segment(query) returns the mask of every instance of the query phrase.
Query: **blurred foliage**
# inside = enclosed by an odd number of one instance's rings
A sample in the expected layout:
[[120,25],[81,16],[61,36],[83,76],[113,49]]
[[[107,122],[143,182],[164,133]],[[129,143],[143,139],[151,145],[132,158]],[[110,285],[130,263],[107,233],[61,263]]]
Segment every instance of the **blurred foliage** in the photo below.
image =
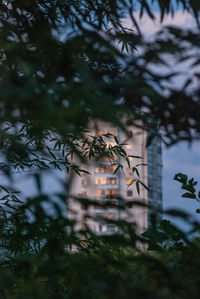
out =
[[[170,296],[176,299],[199,298],[200,289],[199,238],[184,233],[167,221],[162,221],[158,227],[152,219],[152,224],[142,236],[136,233],[135,224],[119,221],[120,234],[101,237],[94,235],[88,228],[77,235],[74,229],[74,221],[68,220],[63,209],[68,204],[69,184],[62,180],[62,192],[48,195],[43,192],[42,177],[51,169],[65,169],[78,175],[84,174],[88,171],[80,168],[81,163],[104,157],[112,161],[114,154],[126,160],[129,167],[129,157],[121,144],[116,140],[116,145],[107,147],[104,139],[110,136],[92,135],[88,128],[92,122],[98,131],[98,119],[105,120],[122,129],[128,134],[128,126],[141,124],[140,120],[147,127],[153,118],[157,124],[156,134],[162,134],[163,141],[168,145],[184,140],[191,141],[199,138],[200,128],[199,121],[200,109],[199,100],[200,88],[198,67],[200,63],[199,40],[199,18],[200,4],[198,0],[155,1],[137,0],[48,0],[18,0],[4,1],[0,0],[0,148],[1,152],[0,171],[9,178],[7,186],[1,185],[0,228],[0,298],[106,298],[166,298]],[[148,16],[153,20],[159,15],[161,23],[168,14],[175,15],[178,8],[192,15],[196,25],[193,30],[173,26],[162,27],[153,40],[145,37],[136,14],[142,19]],[[30,170],[36,184],[36,195],[24,198],[20,192],[13,187],[13,172]],[[186,62],[192,72],[185,72],[185,80],[181,86],[173,85],[173,80],[179,80],[181,72],[171,70],[170,60],[175,66]],[[179,174],[175,177],[183,184],[185,190],[193,195],[194,182]],[[170,215],[189,220],[188,216],[175,211],[167,211]],[[191,219],[192,233],[199,234],[199,225]],[[51,206],[53,213],[47,213],[46,203]],[[121,199],[119,208],[124,209],[126,205]],[[125,20],[129,20],[130,28],[124,26]],[[166,67],[166,72],[159,71],[161,67]],[[136,165],[133,170],[139,176]],[[84,204],[93,204],[85,199]],[[128,204],[142,204],[133,202]]]
[[[200,191],[197,191],[195,186],[196,186],[198,182],[193,179],[195,178],[188,179],[188,176],[185,174],[179,173],[175,175],[174,180],[180,182],[182,184],[181,188],[186,192],[181,195],[183,198],[187,198],[194,199],[198,202],[200,202]],[[197,209],[196,212],[199,213],[200,213],[200,209]]]

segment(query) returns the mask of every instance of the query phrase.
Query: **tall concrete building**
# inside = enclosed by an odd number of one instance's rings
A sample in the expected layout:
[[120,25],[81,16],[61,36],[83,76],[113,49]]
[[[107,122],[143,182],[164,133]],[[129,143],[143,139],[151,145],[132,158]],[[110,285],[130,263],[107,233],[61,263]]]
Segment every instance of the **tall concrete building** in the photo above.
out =
[[[86,225],[97,234],[114,234],[119,228],[105,220],[125,220],[132,223],[136,223],[138,232],[143,232],[148,226],[150,211],[148,207],[143,207],[134,205],[124,210],[115,208],[121,199],[126,203],[132,201],[138,201],[146,204],[151,203],[155,209],[160,209],[162,205],[162,171],[161,148],[161,143],[159,139],[154,139],[150,147],[146,149],[147,131],[141,127],[129,127],[130,135],[129,139],[121,129],[115,127],[109,123],[100,121],[98,124],[98,130],[92,129],[91,134],[103,135],[109,133],[113,137],[104,137],[107,144],[108,148],[116,145],[114,136],[118,138],[119,143],[124,144],[124,148],[129,156],[130,164],[129,168],[126,159],[116,155],[111,159],[90,160],[87,165],[82,165],[91,173],[80,177],[76,176],[72,182],[70,192],[71,197],[69,201],[68,210],[68,217],[77,221],[76,230],[83,229]],[[84,198],[96,201],[97,204],[92,205],[86,210],[83,204]],[[150,188],[148,192],[139,182],[140,188],[140,193],[138,194],[136,183],[138,179]],[[139,164],[142,164],[137,167],[140,177],[132,168]],[[101,207],[98,203],[103,204],[110,203],[109,207]],[[120,163],[122,166],[115,174],[116,166]],[[80,203],[73,199],[77,197],[81,198]],[[130,156],[138,156],[143,159],[133,157]]]

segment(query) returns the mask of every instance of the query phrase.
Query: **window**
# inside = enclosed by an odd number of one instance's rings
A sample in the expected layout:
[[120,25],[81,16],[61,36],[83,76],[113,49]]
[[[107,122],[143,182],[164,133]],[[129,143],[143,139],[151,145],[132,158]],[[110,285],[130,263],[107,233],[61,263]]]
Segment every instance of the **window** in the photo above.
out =
[[127,192],[127,196],[130,197],[134,194],[133,193],[132,190],[128,190]]
[[112,166],[110,165],[108,165],[106,169],[107,174],[108,173],[112,173]]
[[104,173],[106,169],[105,168],[104,166],[99,166],[95,167],[95,172],[98,173]]
[[126,145],[125,146],[126,149],[131,149],[132,147],[132,145],[130,144],[128,144]]
[[97,133],[98,136],[102,136],[104,133],[105,132],[101,130],[100,129]]
[[107,189],[107,194],[108,196],[112,196],[117,195],[117,189]]
[[159,201],[162,201],[162,192],[161,194],[159,191],[158,196]]
[[101,196],[101,189],[96,189],[96,196]]
[[97,154],[96,158],[97,156],[97,161],[101,161],[104,162],[109,161],[108,153],[105,153],[101,155],[99,154]]
[[107,162],[108,161],[115,161],[119,158],[118,157],[115,153],[112,152],[108,153],[110,152],[105,152],[104,154],[100,155],[101,154],[97,155],[97,161]]
[[81,208],[84,210],[87,210],[87,206],[83,204],[81,204]]
[[117,217],[117,215],[113,213],[112,214],[108,214],[107,217],[109,219],[116,219]]
[[110,156],[109,160],[114,161],[115,161],[119,158],[118,157],[115,153],[112,153],[111,158]]
[[107,178],[107,184],[116,184],[116,178],[114,177],[110,177],[112,178]]
[[86,132],[84,132],[83,135],[85,138],[88,138],[88,133]]
[[[102,218],[105,219],[105,213],[95,213],[95,216],[96,218]],[[97,219],[100,220],[100,219]],[[102,220],[102,219],[101,219]]]
[[96,196],[104,196],[105,194],[105,190],[103,189],[96,189]]
[[116,201],[118,200],[109,200],[109,204],[115,206],[116,206],[118,202]]
[[117,165],[112,165],[111,168],[112,166],[112,171],[110,172],[114,173],[117,168]]
[[109,130],[108,133],[114,136],[116,136],[116,130]]
[[95,180],[95,184],[98,185],[106,184],[106,178],[104,177],[96,177]]
[[157,153],[160,154],[162,153],[162,145],[159,143],[158,142],[157,149]]
[[148,191],[148,196],[151,198],[153,198],[153,191],[150,187]]
[[102,232],[102,226],[103,225],[99,224],[99,232]]
[[107,232],[112,233],[116,232],[115,231],[115,227],[112,225],[107,225]]
[[101,195],[104,196],[105,194],[105,190],[103,189],[101,189]]
[[79,195],[80,196],[86,197],[87,195],[86,191],[82,191]]
[[117,165],[98,165],[100,166],[96,166],[95,169],[95,173],[115,173],[113,172],[117,169]]
[[112,147],[116,146],[116,143],[114,142],[110,142],[110,141],[106,143],[107,147],[110,148],[108,147]]
[[85,178],[83,179],[82,180],[82,185],[85,186],[87,185],[87,179]]
[[132,172],[132,168],[129,168],[128,166],[127,170],[130,174]]
[[135,179],[130,178],[128,179],[127,180],[127,184],[128,186],[132,185],[135,180]]

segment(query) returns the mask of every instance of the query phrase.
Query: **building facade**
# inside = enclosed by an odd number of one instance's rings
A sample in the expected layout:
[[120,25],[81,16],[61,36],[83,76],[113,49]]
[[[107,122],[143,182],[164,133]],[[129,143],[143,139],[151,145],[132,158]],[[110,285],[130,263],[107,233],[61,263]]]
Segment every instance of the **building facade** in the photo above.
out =
[[[90,160],[87,165],[82,166],[90,172],[90,174],[85,174],[81,177],[77,176],[72,180],[70,191],[70,198],[68,208],[68,214],[69,218],[77,220],[76,229],[80,230],[87,226],[97,234],[112,234],[118,231],[117,226],[111,223],[119,220],[125,220],[131,223],[135,223],[138,231],[140,233],[147,229],[150,213],[148,207],[140,206],[136,204],[122,210],[116,208],[120,201],[126,203],[133,201],[146,204],[150,203],[154,204],[154,208],[160,208],[162,204],[162,187],[161,189],[162,175],[161,146],[160,140],[154,140],[150,147],[146,149],[147,131],[140,127],[129,127],[129,137],[121,130],[108,123],[102,121],[98,123],[98,130],[92,130],[92,134],[103,135],[109,133],[110,137],[104,137],[108,148],[117,145],[114,136],[116,136],[120,144],[124,144],[124,148],[129,156],[130,164],[129,166],[126,160],[118,155],[114,156],[112,160],[110,159]],[[86,198],[92,201],[96,202],[86,209],[83,202]],[[140,179],[139,186],[140,191],[138,194],[136,183]],[[149,187],[149,191],[142,186],[142,183]],[[118,164],[122,166],[115,172]],[[74,199],[80,197],[80,202]],[[133,171],[134,166],[138,171]]]

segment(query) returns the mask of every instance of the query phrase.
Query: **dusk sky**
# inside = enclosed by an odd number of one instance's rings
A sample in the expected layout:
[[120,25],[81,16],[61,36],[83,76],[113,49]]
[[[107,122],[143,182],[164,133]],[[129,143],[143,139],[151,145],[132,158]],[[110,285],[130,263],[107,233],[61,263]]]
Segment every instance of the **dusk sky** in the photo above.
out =
[[[195,210],[200,207],[200,203],[199,203],[192,199],[181,199],[181,185],[177,182],[173,180],[174,175],[180,172],[188,175],[188,176],[200,181],[200,142],[194,142],[192,145],[182,142],[167,149],[163,144],[163,209],[174,208],[183,209],[200,219],[199,213],[195,215]],[[184,26],[184,28],[195,28],[195,24],[192,18],[189,14],[178,11],[174,19],[169,16],[164,19],[164,25],[168,25],[170,24]],[[28,173],[16,174],[16,188],[23,190],[26,195],[33,195],[34,191],[34,184]],[[66,175],[64,172],[57,172],[52,175],[47,176],[44,183],[44,190],[50,193],[59,190],[59,184],[57,178],[64,179]],[[159,21],[153,22],[145,15],[140,23],[142,30],[146,37],[152,37],[155,32],[160,28]],[[181,86],[185,78],[178,78],[172,83]],[[1,185],[5,182],[5,177],[0,175]],[[184,70],[185,65],[180,65],[179,70]],[[127,26],[130,24],[129,20],[126,20]],[[198,184],[199,188],[200,191],[200,184]]]
[[[174,208],[182,209],[193,214],[195,218],[200,219],[199,214],[195,214],[196,209],[200,207],[200,203],[199,203],[192,199],[181,198],[182,193],[180,184],[172,179],[176,173],[184,173],[200,182],[200,142],[194,142],[190,145],[185,142],[181,142],[167,149],[163,144],[163,209]],[[185,29],[195,29],[196,25],[192,16],[188,13],[179,10],[177,10],[173,19],[170,15],[165,17],[162,26],[159,22],[159,14],[157,11],[155,23],[147,15],[143,17],[141,21],[138,19],[142,31],[146,38],[152,40],[154,35],[158,30],[167,25],[179,26]],[[175,65],[175,67],[171,61],[171,70],[182,71],[182,75],[174,79],[171,84],[173,84],[177,87],[181,87],[186,77],[194,71],[190,69],[189,64],[185,64]],[[168,69],[157,69],[160,71],[164,72]],[[200,184],[197,185],[197,190],[200,190]],[[176,221],[180,226],[181,221]],[[131,23],[127,20],[127,26]],[[170,57],[168,61],[170,64]]]

